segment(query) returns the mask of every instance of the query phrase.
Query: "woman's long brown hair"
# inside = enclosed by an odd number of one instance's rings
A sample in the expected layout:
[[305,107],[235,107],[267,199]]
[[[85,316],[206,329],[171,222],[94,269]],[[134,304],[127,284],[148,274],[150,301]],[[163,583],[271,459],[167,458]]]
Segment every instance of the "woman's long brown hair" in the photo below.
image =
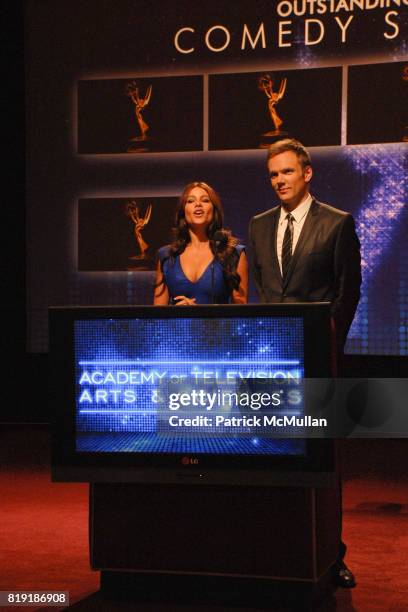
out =
[[173,229],[174,239],[170,246],[170,253],[169,257],[174,258],[182,253],[191,241],[188,225],[185,218],[185,207],[189,194],[193,188],[198,187],[206,191],[213,206],[213,218],[207,229],[207,233],[211,250],[215,258],[220,262],[223,272],[226,284],[230,292],[239,288],[240,277],[237,271],[239,257],[235,247],[239,241],[232,235],[231,231],[223,227],[224,216],[220,198],[216,191],[207,183],[196,181],[186,185],[179,199],[175,217],[175,225]]

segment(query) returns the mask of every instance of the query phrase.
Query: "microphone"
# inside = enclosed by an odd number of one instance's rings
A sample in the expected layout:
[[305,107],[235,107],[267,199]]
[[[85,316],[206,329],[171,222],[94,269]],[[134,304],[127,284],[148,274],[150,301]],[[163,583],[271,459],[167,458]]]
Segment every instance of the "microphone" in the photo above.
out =
[[[226,243],[227,237],[222,230],[217,230],[213,236],[213,240],[215,252],[223,245]],[[212,304],[216,304],[215,289],[214,266],[214,260],[211,265],[211,278],[212,300]]]

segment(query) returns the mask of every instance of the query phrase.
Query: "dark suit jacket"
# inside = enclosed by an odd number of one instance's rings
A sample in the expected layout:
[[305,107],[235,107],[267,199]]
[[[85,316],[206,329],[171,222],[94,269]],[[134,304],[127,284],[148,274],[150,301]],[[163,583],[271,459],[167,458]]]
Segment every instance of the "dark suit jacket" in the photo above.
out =
[[343,347],[350,326],[360,297],[361,274],[360,257],[360,244],[356,233],[353,219],[350,214],[313,200],[294,251],[285,283],[283,284],[277,256],[276,243],[280,206],[274,208],[252,218],[249,229],[252,248],[254,280],[262,302],[303,302],[328,301],[332,303],[332,313],[335,323],[339,349]]

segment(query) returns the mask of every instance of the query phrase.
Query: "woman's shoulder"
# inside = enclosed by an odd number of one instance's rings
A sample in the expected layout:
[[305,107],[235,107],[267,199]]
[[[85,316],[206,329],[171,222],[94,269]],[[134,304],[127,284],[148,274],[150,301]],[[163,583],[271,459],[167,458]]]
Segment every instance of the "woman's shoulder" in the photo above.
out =
[[236,247],[234,247],[239,257],[241,254],[241,253],[246,251],[246,248],[244,244],[240,243],[239,243],[234,246]]
[[170,258],[171,254],[171,245],[167,245],[160,247],[157,252],[157,256],[160,261],[162,262],[167,259]]

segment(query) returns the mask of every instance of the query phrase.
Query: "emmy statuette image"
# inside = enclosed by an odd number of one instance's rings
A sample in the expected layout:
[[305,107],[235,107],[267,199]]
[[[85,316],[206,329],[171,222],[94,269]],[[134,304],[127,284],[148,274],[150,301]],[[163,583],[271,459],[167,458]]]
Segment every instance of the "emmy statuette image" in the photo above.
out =
[[134,272],[155,270],[157,264],[156,255],[158,249],[172,240],[172,226],[178,198],[174,196],[156,197],[158,196],[140,197],[129,195],[125,198],[96,197],[78,199],[78,271],[129,271]]
[[[138,154],[163,153],[183,151],[200,151],[203,147],[203,75],[189,76],[145,76],[141,77],[82,79],[78,80],[78,153],[95,155]],[[100,124],[104,126],[103,130],[99,129]]]
[[149,126],[143,118],[142,113],[145,107],[149,104],[152,92],[152,85],[148,86],[144,96],[140,94],[140,89],[136,81],[131,81],[126,86],[126,94],[132,101],[134,105],[134,110],[140,133],[139,135],[130,139],[131,143],[126,151],[133,153],[136,152],[145,152],[149,150],[147,143],[149,139],[147,133],[149,130]]
[[144,215],[141,215],[139,206],[134,199],[126,204],[126,214],[134,222],[134,234],[137,246],[139,250],[139,254],[130,257],[131,260],[146,260],[147,256],[146,252],[150,245],[142,238],[142,231],[149,222],[151,217],[152,210],[152,206],[150,203],[147,207]]
[[278,114],[276,107],[280,100],[284,97],[287,84],[287,78],[283,78],[280,83],[278,91],[274,91],[274,83],[270,74],[264,74],[258,78],[258,89],[264,93],[268,101],[268,109],[274,129],[263,134],[262,135],[259,147],[262,148],[266,148],[275,140],[277,136],[281,137],[287,134],[280,129],[283,123],[282,119]]

